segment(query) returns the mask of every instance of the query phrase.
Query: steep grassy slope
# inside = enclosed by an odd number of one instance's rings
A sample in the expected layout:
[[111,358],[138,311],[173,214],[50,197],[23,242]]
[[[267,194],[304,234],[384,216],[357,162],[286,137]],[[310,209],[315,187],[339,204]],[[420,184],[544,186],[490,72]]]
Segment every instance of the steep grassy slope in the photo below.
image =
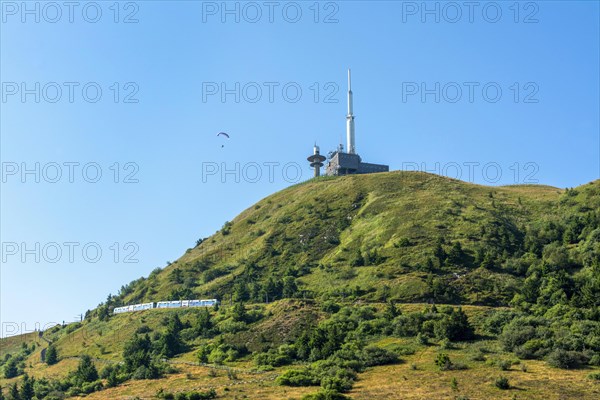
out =
[[[128,303],[176,298],[192,294],[196,297],[217,297],[228,301],[236,282],[247,283],[251,298],[264,300],[269,277],[277,284],[286,276],[293,276],[303,296],[318,297],[322,294],[348,296],[358,285],[360,297],[370,300],[380,300],[389,297],[402,301],[424,301],[435,296],[426,275],[434,273],[459,293],[438,300],[476,304],[507,304],[519,283],[515,277],[502,271],[500,267],[480,271],[477,251],[484,247],[500,253],[518,251],[522,244],[525,225],[534,221],[556,217],[560,207],[559,200],[563,191],[552,187],[531,185],[502,187],[488,187],[470,184],[434,175],[415,172],[392,172],[392,173],[317,179],[291,187],[264,199],[224,225],[223,229],[186,252],[181,258],[163,270],[155,270],[147,280],[143,278],[122,288],[119,302]],[[464,251],[460,259],[446,265],[439,265],[433,255],[439,240],[447,252],[454,243],[459,243]],[[361,268],[355,267],[358,250],[366,258],[370,252],[374,259]],[[496,288],[484,286],[492,278],[498,283]],[[459,282],[455,273],[463,277]]]
[[23,349],[23,346],[30,346],[34,344],[38,347],[43,345],[43,341],[39,337],[38,332],[29,332],[29,333],[18,335],[0,339],[0,359],[4,358],[8,354],[13,354],[17,353]]

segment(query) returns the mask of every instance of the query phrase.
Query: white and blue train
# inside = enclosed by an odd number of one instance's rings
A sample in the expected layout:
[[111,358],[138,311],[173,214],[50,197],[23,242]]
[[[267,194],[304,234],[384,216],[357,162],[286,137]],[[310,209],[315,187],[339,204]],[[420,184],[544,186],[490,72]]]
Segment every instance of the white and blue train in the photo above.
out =
[[113,311],[114,314],[118,314],[128,312],[140,311],[145,310],[157,308],[177,308],[200,307],[210,307],[214,306],[218,303],[217,299],[205,299],[201,300],[188,300],[166,301],[146,303],[137,304],[119,307],[115,307]]

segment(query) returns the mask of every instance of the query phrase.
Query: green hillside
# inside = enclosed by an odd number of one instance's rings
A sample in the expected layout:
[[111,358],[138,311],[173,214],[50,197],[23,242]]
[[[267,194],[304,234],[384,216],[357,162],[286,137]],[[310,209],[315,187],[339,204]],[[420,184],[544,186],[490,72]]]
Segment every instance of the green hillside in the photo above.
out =
[[156,269],[150,275],[122,287],[119,296],[108,302],[109,306],[167,299],[202,297],[217,298],[228,303],[231,298],[256,302],[270,301],[284,297],[335,298],[359,297],[369,301],[385,301],[391,299],[404,302],[431,301],[459,304],[508,305],[520,288],[530,263],[542,261],[543,247],[568,230],[569,242],[561,241],[561,248],[573,259],[568,272],[573,274],[585,264],[580,251],[582,242],[597,225],[591,224],[583,231],[586,218],[597,222],[600,201],[598,181],[567,192],[553,187],[530,185],[486,187],[419,172],[393,172],[389,173],[331,178],[325,177],[294,186],[266,198],[225,224],[221,230],[187,251],[181,258],[162,270]]
[[[314,179],[271,195],[241,213],[211,237],[200,239],[174,263],[121,287],[120,292],[87,313],[84,322],[50,329],[41,338],[33,335],[0,340],[2,377],[0,383],[5,392],[24,391],[30,385],[37,398],[54,399],[81,395],[93,398],[176,398],[182,400],[203,398],[302,399],[383,398],[414,399],[445,398],[521,398],[542,399],[597,398],[600,393],[600,200],[600,180],[570,190],[536,185],[486,187],[419,172],[393,172],[378,174]],[[113,316],[112,309],[120,305],[192,298],[218,298],[222,304],[216,309],[152,310]],[[49,341],[58,352],[58,363],[49,365],[39,360]]]

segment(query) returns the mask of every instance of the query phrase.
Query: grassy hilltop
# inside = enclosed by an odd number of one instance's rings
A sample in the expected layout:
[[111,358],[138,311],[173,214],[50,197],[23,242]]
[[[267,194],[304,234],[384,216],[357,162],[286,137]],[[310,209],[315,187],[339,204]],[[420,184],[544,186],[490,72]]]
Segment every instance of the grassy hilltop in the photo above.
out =
[[[243,212],[214,235],[202,241],[165,269],[153,271],[148,278],[135,281],[121,288],[119,300],[128,303],[178,298],[185,294],[206,297],[217,297],[227,302],[236,291],[258,302],[282,297],[286,282],[308,297],[317,298],[321,296],[341,298],[353,296],[369,301],[383,301],[389,298],[404,302],[435,301],[460,304],[508,305],[521,285],[529,261],[522,257],[529,249],[539,253],[550,239],[541,236],[560,232],[545,232],[566,219],[572,222],[600,208],[599,181],[568,192],[548,186],[524,185],[501,187],[479,186],[430,174],[414,172],[393,172],[389,173],[318,179],[294,186],[266,198]],[[566,251],[577,243],[569,243]]]
[[[30,385],[38,398],[60,398],[85,394],[92,398],[169,398],[172,391],[181,399],[207,398],[322,399],[352,398],[455,399],[504,398],[550,399],[595,398],[600,394],[600,293],[600,181],[567,190],[538,185],[486,187],[419,172],[395,172],[378,174],[314,179],[271,195],[243,212],[210,237],[200,239],[176,261],[124,286],[88,314],[83,323],[50,329],[39,338],[36,334],[0,340],[1,384],[5,393]],[[112,309],[117,306],[152,301],[216,297],[222,302],[218,310],[152,310],[113,316]],[[57,364],[41,363],[41,350],[47,351],[49,341],[58,354]]]

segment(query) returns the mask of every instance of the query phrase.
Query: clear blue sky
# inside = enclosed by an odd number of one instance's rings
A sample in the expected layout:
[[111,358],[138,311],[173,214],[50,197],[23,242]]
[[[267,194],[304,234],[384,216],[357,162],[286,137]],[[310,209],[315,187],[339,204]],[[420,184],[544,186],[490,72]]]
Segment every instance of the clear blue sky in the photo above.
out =
[[[1,38],[1,154],[3,170],[1,215],[2,225],[1,307],[2,334],[10,334],[18,323],[20,330],[73,318],[118,291],[119,287],[178,257],[200,237],[209,236],[246,207],[295,181],[296,165],[302,166],[300,181],[312,175],[305,160],[316,140],[324,153],[334,148],[345,134],[346,68],[352,67],[356,122],[357,149],[365,161],[387,163],[393,170],[421,168],[457,176],[457,165],[461,167],[463,180],[496,185],[535,181],[559,187],[577,186],[599,178],[599,5],[595,1],[567,2],[499,2],[501,15],[487,2],[481,2],[474,10],[453,8],[446,3],[427,2],[429,9],[439,8],[439,16],[423,13],[422,2],[344,2],[280,2],[272,11],[263,3],[228,3],[229,10],[239,6],[239,15],[223,13],[221,2],[169,1],[120,2],[118,16],[113,1],[99,2],[101,14],[86,2],[77,3],[75,9],[45,7],[45,3],[27,3],[33,14],[23,11],[21,2],[2,2]],[[203,168],[234,168],[240,163],[239,183],[234,174],[203,176]],[[22,167],[33,169],[40,163],[39,184],[34,173],[21,176]],[[82,167],[86,165],[86,179],[93,182],[98,166],[103,174],[94,184],[82,178]],[[124,263],[124,258],[133,251],[136,263]],[[72,263],[69,257],[69,242],[75,242]],[[93,262],[96,248],[103,250],[98,262]],[[96,88],[102,89],[102,97],[94,103]],[[230,139],[215,136],[220,130],[230,134]],[[272,182],[266,163],[274,163]],[[221,84],[230,91],[222,101]],[[69,164],[74,170],[73,182],[69,182]],[[235,101],[236,82],[239,86],[239,102]],[[293,103],[298,87],[303,94]],[[288,180],[281,172],[287,163]],[[258,164],[262,175],[254,180]],[[55,180],[58,164],[62,175]],[[423,100],[421,90],[430,90]]]

